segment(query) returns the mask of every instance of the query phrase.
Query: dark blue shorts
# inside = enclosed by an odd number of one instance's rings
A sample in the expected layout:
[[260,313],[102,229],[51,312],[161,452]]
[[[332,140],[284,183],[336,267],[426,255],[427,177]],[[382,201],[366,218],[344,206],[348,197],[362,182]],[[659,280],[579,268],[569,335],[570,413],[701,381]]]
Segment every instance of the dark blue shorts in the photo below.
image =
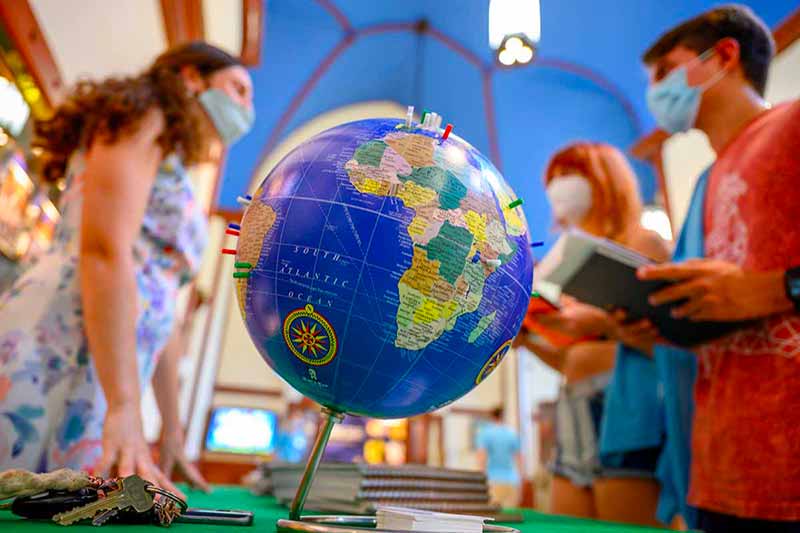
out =
[[698,508],[697,513],[698,520],[697,529],[707,533],[800,533],[800,522],[794,521],[790,522],[778,521],[772,521],[742,518],[734,516],[714,512]]

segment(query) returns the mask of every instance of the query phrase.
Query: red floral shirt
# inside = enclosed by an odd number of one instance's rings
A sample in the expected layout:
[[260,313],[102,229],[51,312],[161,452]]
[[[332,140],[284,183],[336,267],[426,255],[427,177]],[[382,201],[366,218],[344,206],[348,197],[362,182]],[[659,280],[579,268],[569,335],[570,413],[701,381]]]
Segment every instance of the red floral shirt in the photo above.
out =
[[[693,454],[689,502],[698,507],[737,516],[776,520],[800,520],[800,314],[788,313],[774,316],[719,340],[704,345],[699,351],[699,371],[695,389],[696,411],[693,433]],[[720,155],[709,176],[704,215],[706,257],[734,262],[746,270],[759,271],[782,269],[800,265],[800,100],[779,106],[761,115],[733,140]]]

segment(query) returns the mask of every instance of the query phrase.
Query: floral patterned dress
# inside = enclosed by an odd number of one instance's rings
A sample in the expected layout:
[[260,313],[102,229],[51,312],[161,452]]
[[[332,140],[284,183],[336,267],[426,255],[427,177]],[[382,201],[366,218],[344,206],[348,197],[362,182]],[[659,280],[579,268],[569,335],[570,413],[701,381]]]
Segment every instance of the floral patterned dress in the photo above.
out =
[[[77,152],[69,167],[67,187],[62,199],[62,218],[51,249],[0,298],[0,469],[21,468],[42,471],[63,467],[90,469],[101,457],[101,439],[106,403],[89,350],[84,324],[77,269],[82,201],[82,156]],[[138,313],[136,330],[139,379],[142,387],[149,383],[159,355],[170,335],[174,320],[176,298],[179,287],[196,274],[205,244],[207,220],[195,199],[189,175],[176,156],[169,156],[161,165],[150,195],[141,230],[133,248],[138,292]]]

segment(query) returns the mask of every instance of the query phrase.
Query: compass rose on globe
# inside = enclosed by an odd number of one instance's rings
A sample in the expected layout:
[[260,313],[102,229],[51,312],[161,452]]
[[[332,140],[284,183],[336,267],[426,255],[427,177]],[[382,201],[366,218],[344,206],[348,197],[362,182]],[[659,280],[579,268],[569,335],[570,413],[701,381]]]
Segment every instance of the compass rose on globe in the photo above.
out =
[[512,340],[507,341],[498,348],[486,362],[479,373],[475,381],[476,385],[480,384],[484,379],[496,369],[503,360],[512,345]]
[[304,307],[294,310],[287,315],[283,326],[283,337],[290,351],[298,358],[309,365],[318,366],[326,365],[335,357],[337,349],[337,340],[335,332],[328,321],[321,315],[315,311],[313,305],[309,304]]

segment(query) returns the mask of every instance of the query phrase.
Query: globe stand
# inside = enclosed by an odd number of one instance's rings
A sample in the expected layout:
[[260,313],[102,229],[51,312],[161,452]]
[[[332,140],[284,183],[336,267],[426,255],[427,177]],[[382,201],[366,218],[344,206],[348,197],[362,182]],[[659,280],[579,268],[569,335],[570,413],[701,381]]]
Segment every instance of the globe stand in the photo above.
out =
[[[289,519],[279,519],[276,524],[276,532],[281,533],[301,532],[314,533],[362,533],[366,531],[374,533],[413,533],[408,531],[376,529],[377,519],[371,516],[351,516],[335,515],[301,516],[303,508],[334,426],[344,418],[344,414],[327,408],[322,409],[324,421],[320,429],[293,501],[290,508]],[[484,525],[484,533],[520,533],[516,529],[502,526]]]
[[341,422],[344,418],[343,414],[331,410],[327,408],[323,408],[324,423],[319,432],[298,489],[290,509],[290,519],[294,521],[301,520],[301,515],[307,496],[312,484],[331,434],[335,424]]

